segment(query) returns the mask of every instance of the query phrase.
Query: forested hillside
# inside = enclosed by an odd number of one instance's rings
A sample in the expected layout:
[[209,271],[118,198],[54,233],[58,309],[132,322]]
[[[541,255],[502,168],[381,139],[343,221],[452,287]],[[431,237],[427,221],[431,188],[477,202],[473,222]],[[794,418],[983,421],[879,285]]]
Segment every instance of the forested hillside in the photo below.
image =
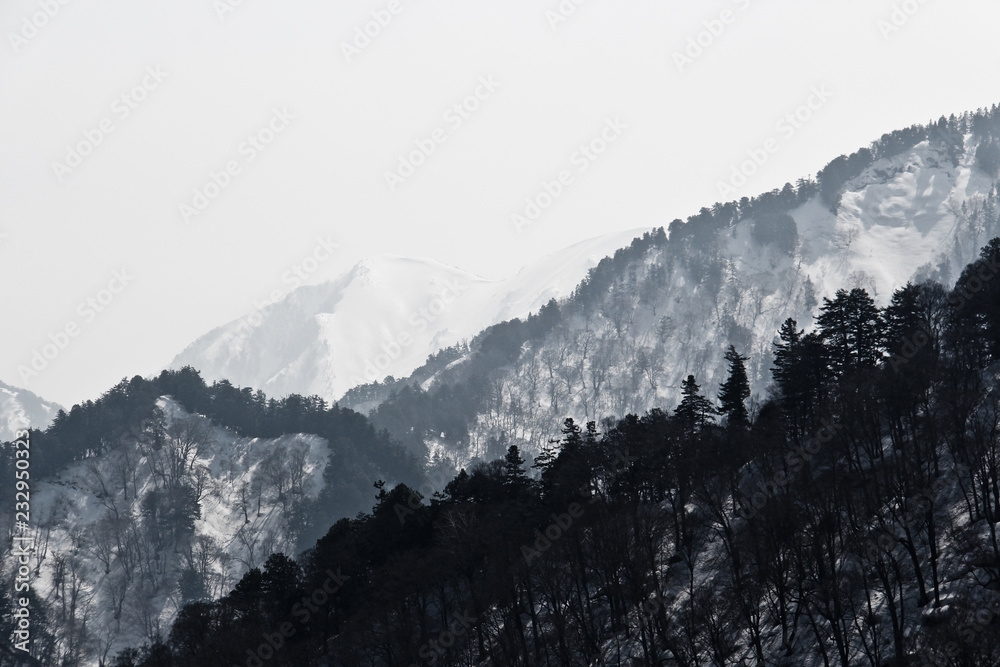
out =
[[438,470],[447,472],[501,456],[512,443],[533,456],[541,450],[566,415],[585,422],[643,412],[679,401],[685,376],[692,372],[714,392],[727,372],[726,350],[731,343],[744,355],[752,393],[750,411],[758,410],[771,385],[772,339],[785,320],[792,318],[811,331],[816,306],[840,289],[865,289],[880,307],[887,304],[894,290],[911,280],[950,283],[990,238],[1000,234],[1000,200],[994,182],[998,169],[991,157],[1000,145],[1000,112],[995,108],[892,132],[853,154],[835,159],[815,176],[753,198],[716,204],[686,219],[646,233],[593,268],[568,299],[553,300],[530,317],[495,325],[465,344],[443,351],[410,378],[357,388],[345,396],[345,404],[367,406],[379,401],[370,418]]
[[379,485],[372,513],[339,521],[300,560],[277,554],[245,576],[225,598],[188,605],[162,643],[118,655],[115,665],[556,665],[992,666],[1000,663],[1000,449],[1000,239],[994,239],[950,290],[932,282],[905,285],[881,309],[862,288],[841,290],[818,306],[816,331],[806,334],[793,319],[784,322],[774,342],[773,393],[748,420],[743,356],[730,348],[721,404],[708,399],[694,374],[684,380],[680,404],[601,424],[564,421],[561,438],[533,460],[532,472],[515,446],[502,458],[464,470],[433,498],[422,498],[408,487]]
[[[166,371],[150,381],[139,377],[122,381],[98,399],[58,413],[49,429],[30,432],[31,601],[34,654],[44,664],[94,664],[124,647],[161,638],[185,602],[226,594],[247,570],[260,566],[275,551],[296,553],[315,542],[335,520],[369,508],[371,481],[381,477],[418,486],[423,478],[419,464],[357,413],[296,395],[277,400],[222,382],[207,386],[194,370]],[[14,494],[0,500],[3,534],[13,535]],[[7,442],[0,457],[0,476],[14,480],[14,448]],[[18,566],[9,538],[0,547],[2,570],[12,573]],[[0,612],[9,601],[6,590],[0,598]]]
[[[526,318],[507,320],[432,355],[410,376],[354,387],[339,405],[295,394],[278,399],[221,380],[208,385],[192,367],[124,380],[99,398],[60,412],[45,431],[31,430],[34,560],[34,654],[43,664],[190,665],[582,665],[996,665],[1000,489],[997,459],[1000,291],[996,283],[1000,229],[1000,111],[996,107],[885,135],[857,153],[836,159],[817,175],[755,198],[720,204],[642,235],[595,266],[567,298],[550,300]],[[13,476],[13,450],[7,443],[0,458],[0,474]],[[7,573],[15,566],[8,546],[0,555]],[[345,406],[372,408],[367,418]]]

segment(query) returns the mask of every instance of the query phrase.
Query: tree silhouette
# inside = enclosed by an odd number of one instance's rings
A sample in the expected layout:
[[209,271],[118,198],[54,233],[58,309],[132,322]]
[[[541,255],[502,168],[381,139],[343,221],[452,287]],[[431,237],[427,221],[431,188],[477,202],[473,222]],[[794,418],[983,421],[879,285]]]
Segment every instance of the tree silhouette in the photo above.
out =
[[740,355],[731,344],[725,356],[729,364],[729,374],[727,379],[721,386],[719,397],[720,406],[719,412],[727,416],[727,424],[729,428],[739,430],[746,429],[749,425],[749,415],[745,403],[751,392],[744,362],[750,358]]
[[709,400],[700,393],[700,388],[696,381],[694,375],[690,375],[682,382],[682,400],[674,412],[674,416],[687,433],[693,434],[699,432],[714,421],[714,417],[718,412]]

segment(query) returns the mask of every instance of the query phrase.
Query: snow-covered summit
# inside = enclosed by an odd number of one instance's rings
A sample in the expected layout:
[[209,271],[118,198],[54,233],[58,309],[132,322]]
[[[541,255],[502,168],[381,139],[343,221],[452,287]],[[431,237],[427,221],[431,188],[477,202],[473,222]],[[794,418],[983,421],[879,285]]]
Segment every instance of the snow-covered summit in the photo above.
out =
[[16,431],[30,427],[40,429],[46,428],[51,422],[61,408],[58,404],[46,401],[28,390],[18,388],[0,382],[0,441],[8,441],[13,439]]
[[566,297],[599,259],[628,243],[643,230],[629,230],[581,242],[523,268],[518,274],[506,280],[490,280],[434,260],[385,255],[365,258],[337,279],[321,284],[300,287],[275,303],[264,306],[197,339],[175,358],[170,367],[194,366],[207,381],[226,379],[235,384],[262,389],[270,395],[315,394],[334,401],[352,387],[391,376],[404,377],[424,363],[429,354],[472,337],[492,324],[535,311],[552,298]]

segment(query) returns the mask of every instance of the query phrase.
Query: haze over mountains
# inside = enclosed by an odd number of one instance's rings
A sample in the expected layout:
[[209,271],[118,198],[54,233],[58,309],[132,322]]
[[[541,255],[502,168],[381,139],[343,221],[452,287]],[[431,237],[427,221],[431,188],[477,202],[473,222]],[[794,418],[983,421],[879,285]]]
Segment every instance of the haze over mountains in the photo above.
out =
[[208,381],[226,379],[238,385],[259,388],[276,397],[290,394],[317,395],[334,402],[350,388],[390,376],[404,377],[424,363],[428,355],[472,337],[491,324],[529,314],[553,298],[566,297],[593,265],[643,231],[639,229],[603,236],[570,246],[522,269],[510,279],[493,281],[433,260],[379,255],[362,261],[337,280],[298,288],[273,305],[266,305],[197,339],[175,358],[170,368],[196,367]]
[[[745,356],[754,422],[772,381],[774,336],[789,317],[808,330],[819,307],[843,289],[862,288],[882,307],[907,281],[952,284],[990,239],[1000,234],[1000,112],[992,111],[895,131],[854,154],[833,160],[820,175],[750,199],[719,204],[663,227],[602,237],[561,250],[506,281],[490,281],[435,261],[392,256],[367,259],[333,282],[303,287],[197,339],[173,361],[177,372],[124,381],[99,399],[59,416],[51,429],[35,435],[44,477],[36,485],[38,568],[35,592],[51,611],[50,649],[74,660],[106,658],[122,647],[158,642],[187,603],[219,598],[279,551],[289,555],[348,525],[341,521],[386,500],[397,482],[419,489],[424,499],[448,485],[460,469],[482,477],[499,473],[505,453],[532,459],[565,434],[564,418],[599,424],[602,433],[613,432],[617,419],[677,405],[687,376],[694,376],[712,405],[730,367],[724,355],[730,345]],[[0,416],[7,429],[47,426],[60,408],[28,393],[0,384]],[[399,508],[420,507],[412,497],[381,506],[388,533],[398,535]],[[451,483],[451,499],[469,503],[482,489],[467,492]],[[708,425],[683,434],[695,448]],[[685,521],[685,502],[676,503],[674,520]],[[473,514],[449,524],[458,535]],[[724,576],[717,568],[704,581]]]
[[[762,196],[739,211],[735,205],[718,206],[670,226],[668,239],[649,239],[596,275],[595,287],[564,309],[562,321],[539,340],[533,340],[503,366],[492,371],[493,399],[479,405],[466,435],[429,439],[454,453],[457,467],[489,452],[489,442],[512,442],[528,452],[539,452],[556,433],[555,425],[563,415],[597,421],[679,402],[682,379],[692,373],[710,397],[726,377],[725,351],[730,344],[749,358],[747,368],[754,397],[763,395],[771,381],[772,345],[781,323],[791,317],[808,330],[818,307],[838,289],[864,288],[882,306],[899,286],[931,279],[949,285],[985,242],[999,233],[994,175],[980,165],[985,142],[934,130],[925,139],[895,150],[846,178],[835,192],[804,183]],[[825,183],[834,181],[835,160]]]
[[[952,128],[943,120],[926,128],[911,128],[883,137],[880,146],[830,163],[822,186],[806,181],[747,201],[706,209],[683,224],[676,220],[662,238],[656,234],[590,272],[588,280],[574,289],[573,278],[593,264],[591,251],[607,247],[605,238],[571,249],[499,286],[430,262],[388,258],[361,264],[336,284],[301,289],[264,313],[261,325],[240,336],[235,322],[200,339],[174,361],[175,367],[191,364],[212,379],[224,378],[279,394],[295,391],[337,399],[352,387],[393,374],[396,384],[348,391],[343,403],[369,412],[405,385],[441,397],[454,390],[465,402],[441,399],[435,415],[418,425],[413,414],[429,412],[407,397],[391,400],[372,417],[419,455],[446,461],[453,470],[502,453],[497,443],[513,443],[535,454],[556,434],[559,422],[565,415],[595,421],[677,403],[682,380],[690,373],[713,396],[726,374],[725,350],[731,343],[748,358],[748,374],[755,397],[763,396],[770,382],[772,340],[784,320],[790,317],[809,329],[817,306],[842,288],[864,287],[881,306],[906,282],[933,279],[948,285],[997,230],[992,165],[981,159],[991,142]],[[469,372],[476,353],[454,343],[481,338],[484,327],[533,311],[553,297],[562,297],[563,318],[540,338],[522,342],[503,363]],[[449,283],[467,286],[429,327],[426,310]],[[410,378],[407,374],[444,347],[448,353]],[[471,372],[488,385],[472,390],[465,384]]]

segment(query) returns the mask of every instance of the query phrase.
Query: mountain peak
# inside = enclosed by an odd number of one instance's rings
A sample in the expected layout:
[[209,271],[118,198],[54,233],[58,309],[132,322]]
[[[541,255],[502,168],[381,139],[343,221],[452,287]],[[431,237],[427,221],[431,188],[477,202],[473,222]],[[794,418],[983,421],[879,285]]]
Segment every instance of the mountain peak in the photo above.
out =
[[334,401],[351,387],[392,376],[403,377],[424,363],[428,355],[472,337],[490,325],[514,317],[524,317],[554,297],[566,296],[598,261],[642,232],[631,230],[584,241],[522,269],[515,277],[505,280],[490,280],[437,260],[388,254],[366,256],[337,279],[317,285],[299,287],[276,303],[220,327],[197,339],[172,361],[172,369],[190,365],[200,370],[207,381],[226,379],[239,385],[256,387],[278,396],[290,393],[317,394]]
[[29,427],[40,429],[46,428],[62,407],[57,404],[45,400],[30,391],[12,386],[0,381],[0,441],[8,441],[14,439],[15,432]]

